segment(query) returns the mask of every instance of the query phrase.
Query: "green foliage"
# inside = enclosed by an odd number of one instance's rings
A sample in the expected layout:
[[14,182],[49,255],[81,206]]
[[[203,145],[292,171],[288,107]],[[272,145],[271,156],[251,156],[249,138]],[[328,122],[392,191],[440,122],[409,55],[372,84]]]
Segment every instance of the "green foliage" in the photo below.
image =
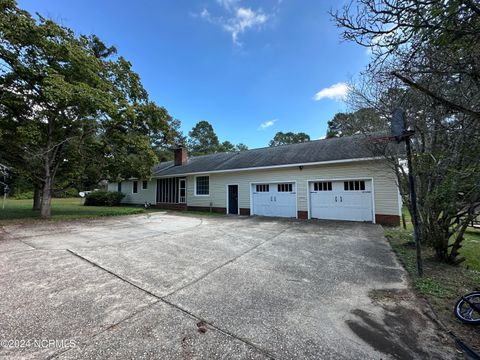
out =
[[199,155],[203,155],[217,152],[220,145],[218,137],[215,132],[212,125],[207,121],[200,121],[193,127],[189,134],[188,146],[190,154],[195,156]]
[[229,141],[224,141],[220,144],[218,137],[215,132],[212,125],[206,121],[199,121],[192,129],[189,133],[188,146],[189,153],[194,156],[204,155],[213,153],[224,152],[245,151],[249,149],[246,145],[241,143],[237,145],[235,145]]
[[60,191],[58,191],[54,192],[54,197],[57,198],[72,198],[79,197],[79,191],[75,188],[66,188],[68,189],[63,189]]
[[72,30],[40,16],[34,18],[28,12],[18,9],[15,2],[10,0],[0,0],[0,85],[2,92],[0,99],[0,158],[32,183],[43,188],[42,201],[42,215],[46,217],[50,215],[50,198],[57,182],[63,187],[93,188],[99,180],[107,178],[114,180],[131,176],[140,177],[150,177],[151,166],[158,161],[154,148],[171,144],[178,136],[178,120],[173,120],[166,110],[150,101],[138,75],[132,69],[132,65],[122,57],[116,55],[116,48],[105,45],[97,36],[76,35]]
[[221,143],[218,148],[218,152],[232,152],[236,151],[236,148],[234,144],[229,141],[225,141]]
[[94,191],[87,194],[85,198],[85,206],[118,206],[125,195],[120,192],[98,191]]
[[27,191],[25,192],[19,193],[12,195],[12,198],[18,200],[20,200],[33,199],[34,195],[33,191]]
[[[478,63],[480,52],[480,8],[477,1],[435,1],[421,4],[417,0],[393,1],[361,0],[355,8],[345,4],[343,11],[333,14],[338,26],[343,27],[343,38],[368,47],[371,51],[371,62],[362,74],[361,83],[351,89],[349,101],[354,109],[375,109],[380,123],[374,122],[372,127],[380,132],[387,129],[393,108],[404,109],[407,128],[414,131],[411,138],[413,161],[413,173],[416,186],[416,200],[418,207],[420,237],[424,243],[433,248],[437,257],[448,264],[458,264],[465,260],[460,256],[468,224],[476,215],[475,210],[480,200],[480,70]],[[366,134],[371,133],[368,120],[375,117],[367,117],[362,120],[351,114],[340,114],[329,123],[329,136],[341,136],[347,130]],[[398,158],[384,152],[385,157],[396,172],[404,202],[410,208],[409,190],[406,186],[408,175]]]
[[271,147],[298,143],[310,141],[310,137],[308,134],[301,132],[297,133],[289,132],[283,133],[285,132],[277,132],[272,140],[269,142],[269,146]]
[[246,151],[248,150],[248,146],[242,143],[240,143],[236,145],[236,150],[242,152],[242,151]]
[[328,121],[326,138],[345,136],[349,136],[359,134],[368,134],[388,131],[388,123],[381,119],[377,112],[373,109],[369,108],[362,108],[354,112],[348,113],[337,113],[332,120]]

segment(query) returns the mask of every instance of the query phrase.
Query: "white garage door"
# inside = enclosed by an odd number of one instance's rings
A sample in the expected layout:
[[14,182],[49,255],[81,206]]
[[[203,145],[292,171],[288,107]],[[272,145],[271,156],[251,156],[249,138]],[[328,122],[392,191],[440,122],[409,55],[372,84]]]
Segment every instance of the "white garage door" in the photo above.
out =
[[372,187],[371,180],[345,180],[343,181],[321,181],[309,183],[310,201],[310,212],[311,218],[324,219],[373,222],[372,191]]
[[252,207],[254,215],[288,217],[296,217],[296,183],[263,183],[261,184],[252,184]]

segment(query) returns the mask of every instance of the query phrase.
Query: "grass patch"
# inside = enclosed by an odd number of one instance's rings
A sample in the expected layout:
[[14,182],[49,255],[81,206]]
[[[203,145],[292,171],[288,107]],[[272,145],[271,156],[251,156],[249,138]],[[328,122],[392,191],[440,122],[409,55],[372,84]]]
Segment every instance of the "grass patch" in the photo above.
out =
[[411,230],[405,230],[398,228],[390,228],[385,230],[385,234],[398,258],[408,273],[415,291],[420,295],[428,300],[435,312],[448,329],[454,332],[470,345],[480,351],[480,328],[474,329],[463,324],[456,319],[453,313],[453,309],[456,302],[462,295],[480,289],[480,269],[478,262],[478,253],[480,245],[477,241],[478,233],[471,234],[466,238],[462,253],[467,259],[462,265],[454,266],[439,262],[435,257],[434,251],[430,247],[423,246],[424,272],[424,277],[418,278],[416,264],[416,253]]
[[480,230],[472,228],[466,231],[465,235],[465,239],[462,244],[463,245],[460,251],[461,255],[463,255],[466,259],[465,264],[475,270],[480,271]]
[[[62,198],[60,199],[52,199],[52,220],[70,220],[86,218],[92,218],[106,216],[127,215],[143,213],[145,209],[137,207],[119,206],[110,207],[96,206],[83,206],[84,199],[80,198]],[[33,199],[23,200],[7,199],[5,203],[5,207],[3,210],[0,205],[0,224],[16,223],[26,221],[31,221],[39,218],[39,211],[32,211]]]
[[[462,242],[462,246],[459,251],[461,256],[465,257],[465,261],[460,265],[480,272],[480,229],[468,228],[464,235],[464,239]],[[411,233],[413,232],[413,226],[407,209],[403,208],[402,212],[406,220],[406,229],[407,231],[402,234],[396,236],[402,236],[404,240],[411,239],[412,243]],[[388,237],[388,228],[385,233]]]

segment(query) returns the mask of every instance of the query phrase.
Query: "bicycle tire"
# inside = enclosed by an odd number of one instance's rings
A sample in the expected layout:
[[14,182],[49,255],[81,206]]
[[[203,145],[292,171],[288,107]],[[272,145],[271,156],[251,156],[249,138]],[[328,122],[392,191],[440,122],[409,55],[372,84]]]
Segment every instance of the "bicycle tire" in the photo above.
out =
[[[461,321],[468,324],[480,325],[480,312],[477,312],[473,309],[470,306],[464,299],[465,298],[470,301],[477,300],[474,302],[480,306],[480,292],[473,292],[466,295],[459,299],[455,305],[454,312],[455,316]],[[473,314],[477,314],[475,318],[471,318]]]

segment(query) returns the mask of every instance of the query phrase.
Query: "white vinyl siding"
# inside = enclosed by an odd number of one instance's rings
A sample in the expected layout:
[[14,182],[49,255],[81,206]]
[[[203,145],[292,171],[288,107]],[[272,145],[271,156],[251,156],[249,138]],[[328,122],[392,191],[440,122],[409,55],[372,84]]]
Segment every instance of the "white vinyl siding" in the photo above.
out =
[[385,215],[399,215],[398,190],[395,177],[393,173],[385,162],[381,160],[374,161],[360,161],[348,163],[305,166],[301,169],[297,166],[286,168],[242,171],[227,173],[220,173],[204,174],[210,176],[209,183],[209,197],[202,197],[194,196],[194,176],[187,176],[187,202],[188,206],[215,207],[226,207],[226,185],[233,183],[239,184],[239,208],[250,208],[251,183],[264,184],[274,182],[278,183],[296,181],[297,190],[297,211],[308,211],[308,181],[324,181],[328,180],[373,178],[375,213]]
[[[147,189],[138,189],[137,193],[132,193],[133,185],[132,181],[122,181],[122,191],[125,195],[121,203],[130,204],[143,204],[147,202],[154,204],[156,203],[156,186],[157,180],[153,179],[148,182]],[[108,183],[108,191],[117,191],[118,183],[117,182],[113,183]],[[137,184],[139,188],[140,188],[140,184]]]

